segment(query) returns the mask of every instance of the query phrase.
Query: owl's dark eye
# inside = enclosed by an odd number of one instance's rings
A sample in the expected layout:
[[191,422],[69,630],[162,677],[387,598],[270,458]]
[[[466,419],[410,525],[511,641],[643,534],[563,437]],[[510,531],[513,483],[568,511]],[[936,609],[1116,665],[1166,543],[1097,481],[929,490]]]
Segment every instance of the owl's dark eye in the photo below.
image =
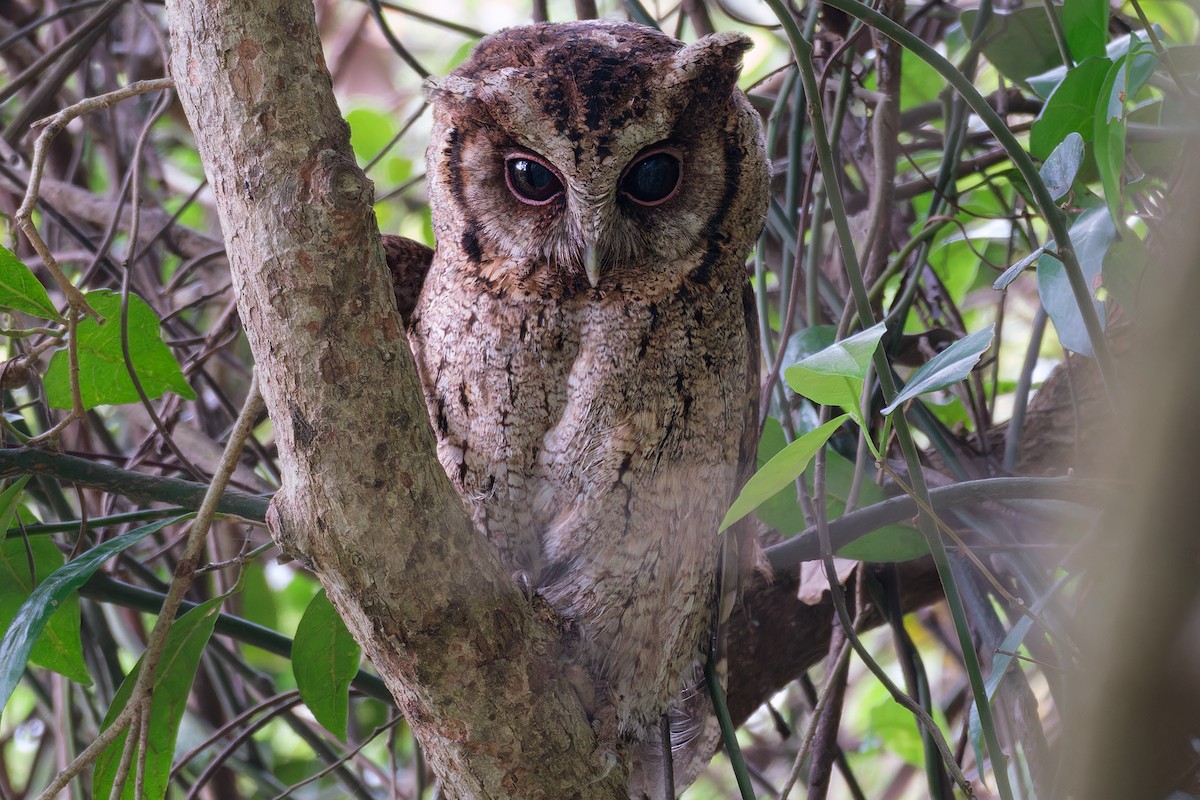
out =
[[654,206],[664,202],[674,195],[680,185],[682,166],[680,158],[672,152],[664,150],[656,150],[646,154],[628,167],[621,181],[620,187],[622,194],[640,205]]
[[542,205],[549,202],[563,190],[562,181],[550,167],[539,160],[527,155],[513,155],[506,160],[506,180],[510,190],[522,202],[537,205]]

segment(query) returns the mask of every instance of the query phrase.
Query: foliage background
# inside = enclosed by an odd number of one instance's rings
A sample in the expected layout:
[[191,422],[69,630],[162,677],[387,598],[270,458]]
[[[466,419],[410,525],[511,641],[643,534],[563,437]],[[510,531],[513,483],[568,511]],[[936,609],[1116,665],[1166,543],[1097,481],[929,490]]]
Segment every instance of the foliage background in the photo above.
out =
[[[925,61],[862,28],[837,9],[695,0],[676,6],[550,3],[543,16],[650,14],[664,29],[690,39],[709,26],[752,36],[742,83],[764,115],[776,174],[773,210],[753,265],[770,376],[761,463],[848,405],[862,423],[842,425],[801,482],[776,494],[810,464],[814,448],[789,449],[780,484],[759,490],[757,514],[770,540],[815,541],[820,517],[880,503],[914,478],[884,418],[870,348],[852,371],[850,399],[825,400],[800,361],[863,327],[841,239],[852,240],[871,289],[871,311],[892,321],[883,350],[903,381],[952,343],[992,327],[991,346],[956,358],[938,388],[907,407],[932,486],[1008,475],[1128,478],[1110,448],[1138,435],[1114,404],[1052,238],[1046,212],[1005,148]],[[248,386],[249,369],[214,215],[186,124],[168,94],[149,94],[72,120],[51,144],[35,223],[69,278],[107,319],[129,319],[127,335],[83,320],[76,327],[86,424],[71,424],[56,439],[61,455],[35,459],[19,445],[52,427],[72,405],[62,293],[14,224],[8,246],[20,260],[0,261],[0,304],[10,311],[3,382],[8,449],[0,471],[17,479],[5,494],[0,613],[11,638],[20,632],[33,597],[54,613],[26,662],[0,647],[0,668],[19,681],[0,714],[0,789],[5,797],[34,796],[100,729],[139,653],[178,556],[182,525],[146,526],[195,505],[172,483],[134,487],[131,472],[208,482]],[[1189,4],[1156,0],[1122,5],[1071,0],[1062,5],[880,5],[946,57],[996,110],[1041,165],[1066,141],[1042,176],[1071,223],[1072,240],[1118,360],[1131,346],[1149,284],[1175,281],[1164,255],[1178,215],[1196,217],[1179,199],[1188,161],[1178,154],[1196,131],[1196,12]],[[257,504],[246,504],[214,526],[191,600],[222,598],[183,617],[156,695],[174,701],[146,748],[171,796],[432,796],[436,791],[411,734],[366,674],[350,687],[358,655],[310,574],[277,561]],[[873,664],[932,714],[976,796],[1059,797],[1071,795],[1063,732],[1075,680],[1089,669],[1072,620],[1090,605],[1101,503],[1075,503],[1049,478],[1007,506],[986,495],[946,519],[951,589],[973,646],[964,652],[951,605],[937,604],[913,611],[889,563],[923,556],[927,546],[913,527],[892,525],[842,552],[875,566],[853,573],[851,560],[829,564],[849,593],[872,594],[894,622],[861,638]],[[808,797],[954,797],[949,766],[859,654],[844,670],[818,665],[749,719],[739,735],[760,796],[777,796],[803,749],[799,779]],[[162,8],[111,2],[7,4],[0,22],[2,155],[0,208],[14,216],[28,183],[36,120],[89,96],[164,74]],[[394,53],[365,4],[321,1],[317,9],[328,62],[360,162],[376,184],[380,229],[432,243],[421,180],[426,129],[418,71]],[[444,75],[484,32],[531,20],[539,8],[442,2],[419,10],[387,7],[386,20],[421,71]],[[819,154],[782,17],[790,16],[811,42],[830,148]],[[270,423],[263,419],[233,481],[235,490],[259,496],[277,487]],[[1194,729],[1153,794],[1196,791]],[[801,597],[829,605],[828,572],[811,546],[801,566]],[[686,797],[728,797],[737,792],[729,766],[719,757]],[[93,552],[100,569],[79,588],[46,578],[66,561]],[[996,693],[994,723],[972,711],[972,677]],[[819,694],[830,721],[803,745]],[[100,766],[75,792],[107,785],[113,768]],[[1000,742],[1011,761],[997,776],[988,736]],[[820,156],[835,164],[844,212],[838,206]],[[29,286],[21,262],[33,269],[50,294]]]

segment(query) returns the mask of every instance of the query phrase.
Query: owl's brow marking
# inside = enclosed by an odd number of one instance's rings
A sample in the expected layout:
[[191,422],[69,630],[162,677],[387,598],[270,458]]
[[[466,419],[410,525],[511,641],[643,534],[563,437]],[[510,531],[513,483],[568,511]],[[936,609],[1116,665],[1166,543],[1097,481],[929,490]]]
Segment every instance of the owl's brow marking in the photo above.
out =
[[721,200],[706,227],[705,234],[708,243],[705,255],[700,264],[689,273],[689,278],[699,284],[707,284],[711,277],[711,267],[722,257],[725,247],[724,240],[726,236],[721,229],[739,191],[742,172],[742,163],[746,155],[734,133],[728,133],[725,142],[725,157],[726,167],[724,191]]

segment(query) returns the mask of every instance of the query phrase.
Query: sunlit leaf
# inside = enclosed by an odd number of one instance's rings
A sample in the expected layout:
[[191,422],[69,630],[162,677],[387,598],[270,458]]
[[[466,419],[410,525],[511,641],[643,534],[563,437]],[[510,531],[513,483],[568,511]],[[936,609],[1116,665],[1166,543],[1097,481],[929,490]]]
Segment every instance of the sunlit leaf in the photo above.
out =
[[1063,26],[1072,56],[1077,61],[1094,56],[1104,56],[1108,33],[1109,0],[1065,0],[1062,9],[1062,18]]
[[890,405],[882,409],[884,416],[889,414],[906,402],[922,394],[942,389],[964,380],[975,366],[992,341],[994,325],[990,325],[959,340],[921,366]]
[[[135,402],[140,400],[128,372],[122,351],[120,319],[120,294],[109,290],[97,290],[86,294],[89,303],[107,321],[102,325],[87,317],[78,325],[80,388],[84,408]],[[130,294],[128,335],[130,355],[143,389],[151,400],[171,391],[187,399],[195,399],[195,393],[188,384],[176,359],[161,337],[159,320],[151,308],[139,297]],[[65,348],[54,353],[44,377],[47,398],[51,406],[66,409],[72,406],[68,370],[68,354]]]
[[[149,729],[143,738],[146,743],[145,764],[145,797],[165,798],[179,728],[201,657],[214,629],[224,597],[216,597],[200,604],[175,620],[167,636],[161,659],[154,674]],[[128,732],[128,728],[97,756],[93,776],[96,797],[109,797],[118,769]],[[142,658],[125,679],[114,696],[100,729],[108,728],[128,703],[142,666]],[[125,783],[122,800],[134,800],[136,784],[132,777]],[[140,744],[135,744],[135,759]]]
[[860,418],[859,403],[866,372],[876,348],[886,329],[882,322],[872,327],[840,341],[802,360],[785,371],[785,380],[795,392],[821,405],[843,408],[856,419]]
[[5,247],[0,246],[0,308],[22,312],[35,317],[57,321],[61,319],[43,286],[24,263]]
[[798,438],[785,448],[752,476],[730,508],[720,526],[721,532],[754,510],[763,502],[796,480],[807,467],[816,453],[828,440],[848,416],[844,414],[827,422],[818,428]]
[[298,626],[292,647],[292,666],[300,695],[318,722],[340,740],[345,741],[349,702],[349,686],[358,669],[361,650],[322,590],[310,602]]

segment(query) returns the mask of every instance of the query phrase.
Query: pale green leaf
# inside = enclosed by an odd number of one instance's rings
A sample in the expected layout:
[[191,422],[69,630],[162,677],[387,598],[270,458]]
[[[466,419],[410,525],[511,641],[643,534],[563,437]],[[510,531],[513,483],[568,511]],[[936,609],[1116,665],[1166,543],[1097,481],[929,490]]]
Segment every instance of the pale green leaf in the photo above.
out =
[[750,478],[730,508],[720,526],[720,532],[725,530],[799,477],[807,467],[816,453],[829,439],[848,415],[842,415],[798,438],[780,452]]

